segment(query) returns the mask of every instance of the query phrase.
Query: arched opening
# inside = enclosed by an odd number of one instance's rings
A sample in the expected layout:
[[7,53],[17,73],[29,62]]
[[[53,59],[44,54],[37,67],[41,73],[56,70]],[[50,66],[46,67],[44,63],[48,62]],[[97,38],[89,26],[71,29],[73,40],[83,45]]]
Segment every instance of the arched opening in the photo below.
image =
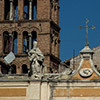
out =
[[4,14],[4,18],[5,20],[9,20],[10,8],[10,1],[9,0],[5,0],[5,7],[4,7],[5,9]]
[[5,54],[9,53],[10,49],[10,45],[9,34],[7,31],[3,32],[3,45],[4,43],[3,48],[4,53],[7,53]]
[[24,19],[28,19],[29,17],[29,1],[28,0],[24,0]]
[[9,66],[8,66],[3,63],[1,65],[0,63],[1,69],[1,73],[4,74],[8,74],[9,68]]
[[29,48],[29,42],[28,33],[29,32],[25,31],[23,33],[23,41],[24,53],[27,53],[27,51]]
[[37,41],[37,33],[34,31],[31,32],[32,36],[32,44],[31,42],[32,46],[31,46],[33,49],[33,42],[36,41]]
[[27,74],[28,72],[28,68],[26,64],[23,64],[22,67],[22,72],[23,74]]
[[0,73],[3,74],[16,74],[16,65],[12,64],[14,65],[9,66],[3,63],[0,63],[0,68],[1,66],[0,71],[1,69]]
[[37,18],[37,0],[34,0],[33,3],[33,7],[32,12],[33,16],[32,16],[35,21]]
[[14,65],[11,65],[11,74],[16,74],[16,65],[12,64]]
[[16,31],[12,32],[13,34],[13,50],[14,54],[17,54],[17,32]]

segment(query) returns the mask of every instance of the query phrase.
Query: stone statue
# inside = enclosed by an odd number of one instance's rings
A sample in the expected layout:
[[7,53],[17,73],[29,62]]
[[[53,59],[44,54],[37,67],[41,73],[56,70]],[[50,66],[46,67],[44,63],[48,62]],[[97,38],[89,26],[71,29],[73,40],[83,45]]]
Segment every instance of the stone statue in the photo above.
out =
[[34,75],[32,76],[36,75],[41,74],[44,60],[44,57],[42,53],[38,47],[37,48],[37,43],[35,40],[33,43],[33,49],[32,49],[28,52],[28,56],[31,63],[31,75]]

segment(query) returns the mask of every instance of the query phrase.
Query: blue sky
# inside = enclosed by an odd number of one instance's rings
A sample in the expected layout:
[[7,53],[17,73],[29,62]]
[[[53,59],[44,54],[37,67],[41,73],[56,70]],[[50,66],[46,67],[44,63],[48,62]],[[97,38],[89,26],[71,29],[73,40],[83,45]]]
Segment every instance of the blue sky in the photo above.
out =
[[96,28],[95,30],[89,29],[89,44],[90,48],[93,48],[100,45],[100,0],[60,0],[60,25],[61,29],[60,34],[61,43],[60,46],[60,59],[63,61],[70,58],[71,57],[73,57],[73,49],[75,49],[75,55],[79,54],[80,51],[83,47],[84,49],[85,43],[86,31],[85,29],[81,29],[81,30],[78,28],[80,25],[85,26],[86,22],[85,24],[85,21],[87,17],[89,20],[89,26],[94,25],[96,26]]

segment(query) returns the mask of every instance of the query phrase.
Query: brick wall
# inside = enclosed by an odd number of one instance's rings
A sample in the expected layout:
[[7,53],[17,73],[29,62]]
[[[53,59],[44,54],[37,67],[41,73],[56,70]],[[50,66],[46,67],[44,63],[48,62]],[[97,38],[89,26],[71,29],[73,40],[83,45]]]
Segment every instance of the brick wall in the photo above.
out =
[[[3,40],[3,33],[4,31],[8,31],[11,35],[13,31],[16,31],[18,35],[17,54],[15,62],[20,62],[20,63],[16,65],[21,67],[21,60],[23,63],[23,60],[28,59],[27,56],[22,56],[23,54],[23,32],[26,31],[29,33],[33,32],[31,31],[35,31],[37,32],[37,36],[38,46],[45,56],[45,59],[44,64],[46,64],[48,68],[49,67],[51,66],[51,58],[50,56],[51,54],[59,59],[59,42],[58,44],[59,36],[59,31],[60,29],[57,22],[59,20],[58,16],[59,18],[58,12],[59,12],[57,9],[56,14],[56,20],[57,21],[53,20],[55,22],[51,23],[51,20],[52,22],[50,15],[51,17],[51,5],[50,0],[37,0],[37,19],[35,20],[30,21],[28,20],[24,20],[23,14],[24,10],[24,0],[19,0],[18,3],[18,20],[16,21],[5,21],[4,18],[4,8],[6,9],[8,8],[4,7],[4,0],[1,0],[0,3],[1,6],[0,13],[1,14],[0,19],[1,23],[0,21],[0,51],[1,57],[3,54],[3,47],[4,49]],[[51,39],[51,33],[52,35],[51,29],[56,30],[58,33],[57,40],[57,44],[52,46]],[[20,73],[22,72],[18,71],[21,69],[17,69],[19,74]],[[52,62],[56,64],[56,61],[52,60],[54,61]],[[29,63],[26,61],[28,66],[29,66]],[[55,42],[54,40],[53,43]],[[53,14],[52,16],[54,16]],[[53,53],[52,51],[53,49]]]

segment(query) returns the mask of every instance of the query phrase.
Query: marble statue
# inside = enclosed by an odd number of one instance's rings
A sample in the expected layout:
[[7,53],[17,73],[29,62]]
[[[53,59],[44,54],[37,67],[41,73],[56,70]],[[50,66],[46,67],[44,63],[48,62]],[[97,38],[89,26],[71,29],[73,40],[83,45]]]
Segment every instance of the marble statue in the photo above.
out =
[[38,49],[37,43],[35,40],[33,43],[33,49],[32,49],[28,52],[28,56],[31,63],[31,75],[35,76],[34,75],[37,76],[35,75],[41,74],[44,60],[44,57],[42,53],[39,48]]

